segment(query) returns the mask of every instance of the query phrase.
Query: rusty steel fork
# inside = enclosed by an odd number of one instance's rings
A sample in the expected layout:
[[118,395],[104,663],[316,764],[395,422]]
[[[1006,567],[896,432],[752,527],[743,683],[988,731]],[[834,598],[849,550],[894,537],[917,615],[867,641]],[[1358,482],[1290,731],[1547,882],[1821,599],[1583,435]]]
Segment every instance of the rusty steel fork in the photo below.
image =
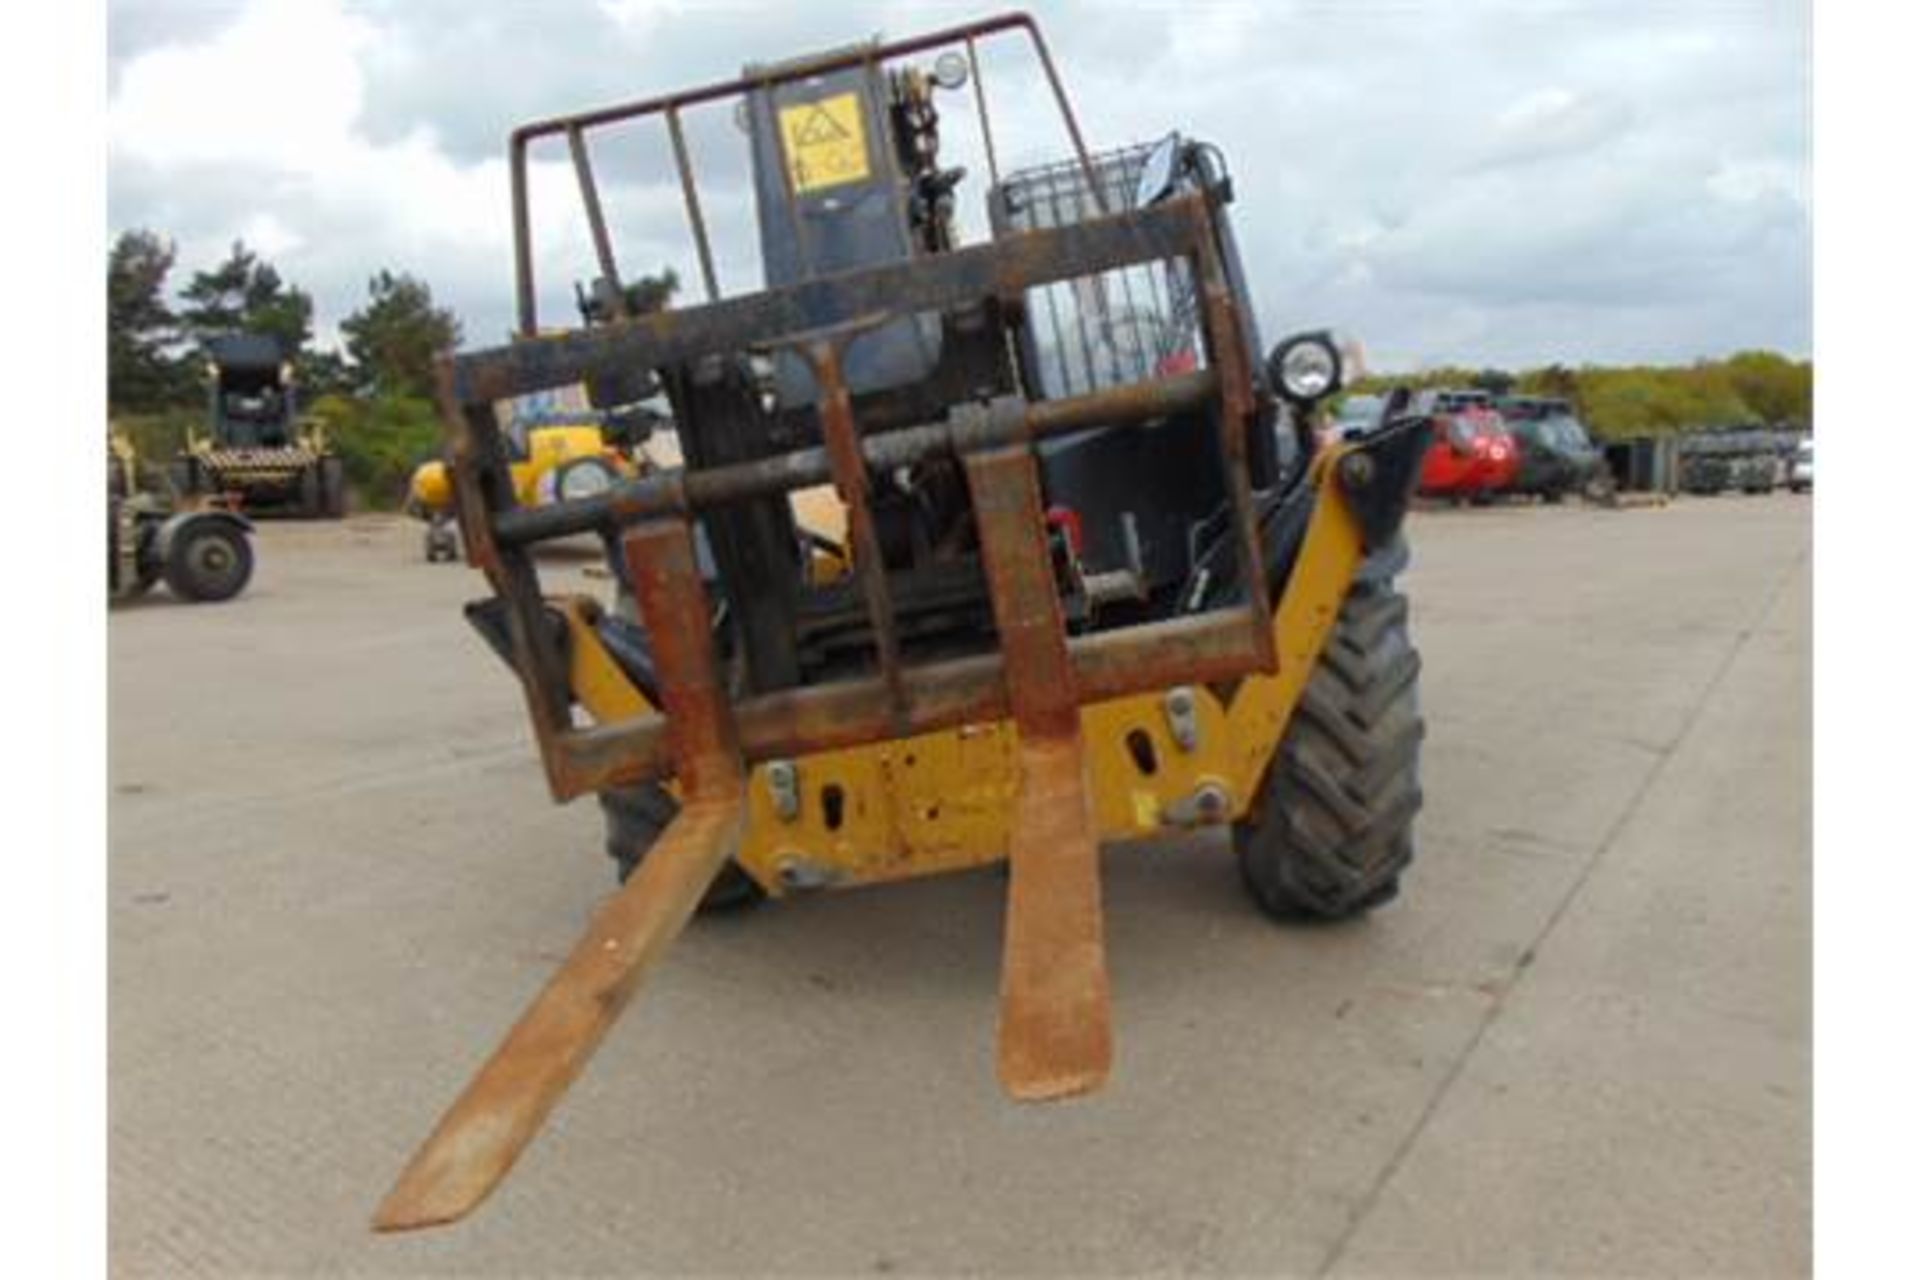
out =
[[1016,1099],[1041,1100],[1091,1091],[1106,1082],[1112,1058],[1110,994],[1105,955],[1096,834],[1071,661],[1047,543],[1036,468],[1028,447],[1015,444],[968,455],[965,463],[1005,666],[1007,693],[1019,739],[1019,784],[1009,842],[1010,878],[1003,949],[998,1065],[1002,1086]]
[[480,1203],[502,1179],[581,1070],[650,968],[691,917],[710,884],[739,848],[745,826],[744,780],[730,712],[710,646],[710,616],[696,565],[690,524],[676,520],[640,525],[624,537],[624,553],[650,635],[683,795],[682,808],[643,860],[629,882],[601,908],[572,952],[412,1159],[375,1214],[376,1230],[405,1230],[456,1221]]
[[[710,644],[711,620],[688,522],[676,519],[647,521],[624,536],[623,551],[654,649],[661,701],[683,796],[681,809],[627,884],[602,907],[573,951],[417,1152],[375,1214],[375,1229],[395,1232],[450,1222],[470,1212],[497,1186],[584,1066],[658,957],[689,920],[710,884],[740,847],[746,822],[743,766],[730,710]],[[1112,1039],[1096,838],[1072,667],[1048,549],[1035,463],[1024,443],[967,455],[966,467],[1005,665],[1008,701],[1019,733],[1020,782],[1008,852],[1011,867],[1002,974],[998,1074],[1015,1098],[1038,1101],[1099,1088],[1110,1071]]]

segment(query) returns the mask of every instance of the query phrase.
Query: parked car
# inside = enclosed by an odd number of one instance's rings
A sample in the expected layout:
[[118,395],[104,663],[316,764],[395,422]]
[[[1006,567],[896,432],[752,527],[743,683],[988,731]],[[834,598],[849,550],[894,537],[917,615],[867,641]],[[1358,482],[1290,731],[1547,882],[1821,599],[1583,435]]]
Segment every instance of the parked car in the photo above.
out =
[[1738,454],[1731,462],[1730,484],[1746,494],[1769,494],[1779,483],[1781,469],[1779,459],[1770,451]]
[[1377,425],[1385,404],[1384,396],[1357,393],[1346,397],[1323,429],[1323,434],[1333,440],[1345,440],[1363,434]]
[[1721,493],[1728,487],[1731,477],[1731,464],[1726,451],[1715,434],[1701,433],[1680,439],[1679,487],[1683,492],[1697,496],[1709,496]]
[[1787,484],[1790,490],[1796,494],[1810,492],[1813,486],[1813,441],[1810,436],[1797,442],[1789,467]]
[[1415,402],[1415,411],[1433,417],[1433,437],[1426,454],[1419,483],[1420,494],[1483,505],[1513,485],[1519,470],[1519,452],[1488,392],[1439,389],[1422,392]]
[[1782,434],[1755,422],[1699,430],[1681,439],[1681,488],[1689,493],[1705,495],[1735,489],[1748,494],[1768,494],[1785,479],[1786,466],[1782,456]]
[[1513,491],[1540,496],[1544,502],[1559,502],[1567,493],[1598,493],[1609,476],[1602,453],[1578,419],[1570,402],[1563,399],[1535,397],[1508,397],[1496,404],[1515,442],[1518,454],[1518,466]]

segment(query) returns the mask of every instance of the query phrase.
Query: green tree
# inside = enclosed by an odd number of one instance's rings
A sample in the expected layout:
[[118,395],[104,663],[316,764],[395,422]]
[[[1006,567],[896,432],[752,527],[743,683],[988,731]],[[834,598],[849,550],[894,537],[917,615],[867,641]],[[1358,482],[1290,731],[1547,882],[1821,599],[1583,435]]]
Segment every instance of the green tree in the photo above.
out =
[[1472,385],[1497,397],[1505,396],[1512,393],[1518,380],[1514,375],[1498,369],[1484,369],[1474,375]]
[[310,403],[322,397],[333,395],[351,395],[360,389],[361,376],[340,352],[329,350],[308,351],[298,363],[298,379],[303,401]]
[[196,272],[182,294],[181,320],[196,342],[225,332],[263,333],[277,338],[287,359],[299,358],[311,339],[313,307],[311,297],[304,291],[283,281],[276,269],[239,241],[234,242],[228,258],[213,270]]
[[1521,393],[1570,400],[1578,406],[1580,391],[1578,374],[1558,363],[1544,368],[1528,371],[1520,376],[1518,383]]
[[1767,351],[1746,351],[1735,354],[1725,362],[1726,375],[1733,390],[1755,417],[1769,423],[1810,421],[1812,416],[1812,367],[1810,363],[1793,361],[1776,353]]
[[310,411],[325,424],[330,439],[340,451],[349,480],[365,505],[374,509],[391,509],[402,504],[413,468],[436,454],[441,440],[439,420],[432,403],[424,398],[380,391],[370,396],[323,395],[311,402]]
[[107,271],[108,401],[116,411],[153,412],[192,397],[191,385],[171,351],[178,339],[178,321],[166,299],[166,281],[177,256],[173,243],[150,231],[138,228],[121,233],[109,250]]
[[456,348],[463,339],[461,325],[450,310],[435,306],[429,285],[410,275],[382,270],[369,281],[370,302],[341,322],[347,354],[359,369],[362,380],[380,392],[423,397],[432,395],[432,358],[440,351]]

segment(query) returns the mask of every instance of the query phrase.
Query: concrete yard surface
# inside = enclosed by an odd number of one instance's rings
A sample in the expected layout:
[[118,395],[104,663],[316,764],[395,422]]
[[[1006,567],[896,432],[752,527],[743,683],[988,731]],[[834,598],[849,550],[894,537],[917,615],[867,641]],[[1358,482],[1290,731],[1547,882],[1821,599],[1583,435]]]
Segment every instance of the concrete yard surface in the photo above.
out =
[[[423,563],[416,526],[392,518],[262,526],[255,584],[230,605],[185,607],[159,593],[110,616],[110,1257],[117,1276],[597,1276],[659,1274],[1795,1275],[1811,1270],[1811,501],[1780,494],[1626,511],[1521,507],[1415,513],[1410,591],[1427,727],[1418,856],[1400,899],[1355,926],[1281,929],[1253,910],[1222,835],[1108,849],[1103,856],[1118,1049],[1113,1083],[1093,1098],[1034,1107],[1002,1098],[992,1068],[1003,880],[992,871],[792,900],[692,925],[501,1189],[463,1224],[403,1237],[374,1237],[367,1222],[402,1164],[563,955],[612,881],[595,806],[548,801],[515,683],[459,616],[483,583],[467,568]],[[549,560],[550,577],[603,589],[584,553]]]

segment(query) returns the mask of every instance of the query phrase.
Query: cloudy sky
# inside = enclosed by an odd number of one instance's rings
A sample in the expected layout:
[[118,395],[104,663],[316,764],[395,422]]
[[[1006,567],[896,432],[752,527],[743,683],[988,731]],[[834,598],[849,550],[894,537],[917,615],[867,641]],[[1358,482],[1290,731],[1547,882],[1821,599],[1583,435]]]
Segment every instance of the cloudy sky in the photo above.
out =
[[[1094,147],[1150,140],[1172,129],[1219,144],[1235,173],[1237,227],[1265,333],[1329,325],[1360,338],[1376,368],[1595,361],[1679,362],[1759,345],[1807,355],[1811,346],[1809,13],[1805,4],[1780,0],[1327,0],[1149,3],[1032,0]],[[384,266],[418,273],[464,318],[470,344],[502,339],[512,320],[505,134],[516,123],[735,75],[743,63],[959,21],[1003,8],[992,2],[785,3],[701,0],[109,0],[109,229],[155,228],[179,243],[178,284],[242,237],[316,298],[322,337],[364,300],[367,276]],[[595,152],[623,265],[635,271],[668,262],[697,279],[663,139],[643,130],[611,135]],[[688,120],[727,291],[755,287],[740,136],[723,111]],[[1024,50],[1010,44],[982,54],[1002,168],[1062,155],[1067,145]],[[544,317],[563,319],[571,279],[593,274],[562,153],[535,157],[534,196]],[[953,95],[944,120],[954,158],[983,174],[967,95]],[[979,228],[977,180],[962,227]]]

